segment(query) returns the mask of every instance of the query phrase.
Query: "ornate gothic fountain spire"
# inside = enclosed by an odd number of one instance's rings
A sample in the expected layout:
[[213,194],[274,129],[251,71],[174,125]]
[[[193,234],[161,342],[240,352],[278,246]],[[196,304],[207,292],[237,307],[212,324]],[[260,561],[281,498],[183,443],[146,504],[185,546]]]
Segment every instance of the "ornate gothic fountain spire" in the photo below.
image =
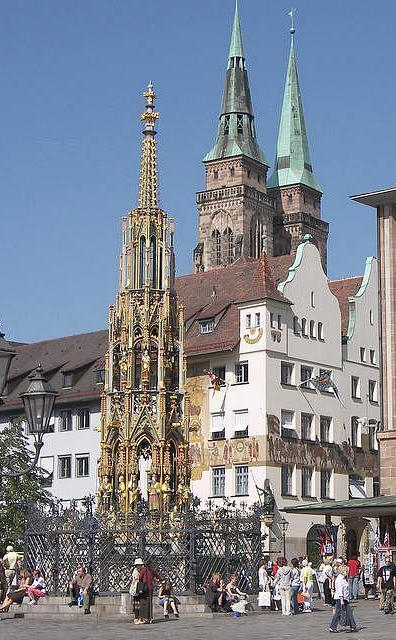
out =
[[101,457],[99,467],[99,503],[103,512],[113,509],[126,513],[137,509],[145,501],[153,512],[181,511],[188,504],[190,497],[189,485],[190,475],[188,456],[188,400],[184,393],[185,362],[183,345],[184,327],[183,309],[178,307],[174,283],[175,269],[173,246],[173,222],[163,210],[158,207],[158,190],[155,131],[155,123],[159,116],[155,109],[155,94],[151,82],[144,94],[146,105],[141,118],[144,123],[138,206],[123,218],[119,289],[115,306],[109,306],[109,350],[106,356],[106,379],[101,412]]
[[139,207],[147,209],[156,209],[158,206],[158,187],[157,166],[155,132],[155,123],[160,114],[155,111],[155,103],[156,95],[154,91],[152,82],[149,82],[147,90],[142,94],[146,99],[145,110],[141,116],[141,119],[144,123],[141,162],[140,170]]

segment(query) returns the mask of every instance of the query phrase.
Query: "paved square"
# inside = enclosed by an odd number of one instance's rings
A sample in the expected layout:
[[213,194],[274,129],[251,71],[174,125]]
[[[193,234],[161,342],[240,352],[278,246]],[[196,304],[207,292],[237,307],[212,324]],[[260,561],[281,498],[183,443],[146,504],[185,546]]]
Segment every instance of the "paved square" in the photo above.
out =
[[[261,615],[252,615],[245,618],[235,619],[227,615],[217,617],[213,619],[205,618],[187,618],[165,622],[160,618],[152,625],[135,626],[129,623],[118,623],[93,620],[87,617],[82,617],[81,622],[71,621],[42,621],[39,616],[35,619],[2,620],[0,624],[0,638],[21,637],[40,638],[40,640],[92,640],[130,640],[131,636],[154,640],[159,640],[166,636],[171,636],[173,640],[200,640],[204,638],[214,637],[218,640],[239,640],[244,637],[250,640],[278,640],[283,639],[306,640],[310,639],[319,640],[332,637],[328,631],[331,614],[331,609],[321,607],[311,614],[306,614],[295,617],[282,617],[279,613],[267,612]],[[385,615],[378,610],[378,602],[368,602],[361,600],[354,607],[354,613],[360,631],[350,636],[359,640],[394,640],[396,636],[396,615]],[[349,634],[341,627],[342,638]]]

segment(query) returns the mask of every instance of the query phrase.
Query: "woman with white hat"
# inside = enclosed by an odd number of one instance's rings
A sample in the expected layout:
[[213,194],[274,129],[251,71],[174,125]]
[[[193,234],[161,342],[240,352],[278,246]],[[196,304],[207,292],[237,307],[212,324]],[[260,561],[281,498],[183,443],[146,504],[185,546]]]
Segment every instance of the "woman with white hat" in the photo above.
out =
[[134,567],[132,573],[132,580],[130,588],[130,594],[133,598],[134,624],[143,624],[144,622],[140,615],[140,606],[138,592],[139,574],[142,567],[144,563],[141,558],[136,558],[134,562]]

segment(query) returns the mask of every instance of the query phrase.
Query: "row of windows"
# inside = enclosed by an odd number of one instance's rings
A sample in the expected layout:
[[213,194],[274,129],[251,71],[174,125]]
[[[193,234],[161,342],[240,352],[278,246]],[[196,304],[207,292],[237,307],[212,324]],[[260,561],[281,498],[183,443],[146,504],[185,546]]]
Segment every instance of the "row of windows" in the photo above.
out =
[[[62,388],[71,388],[75,383],[76,375],[72,372],[63,373],[62,384]],[[93,371],[94,384],[104,384],[105,380],[105,370],[103,369]]]
[[[235,496],[244,496],[249,494],[249,469],[247,465],[243,465],[234,467],[234,488]],[[212,469],[212,497],[221,497],[225,496],[225,467],[216,467]]]
[[[284,385],[290,385],[294,386],[297,384],[296,377],[296,367],[293,363],[287,362],[281,362],[280,382]],[[309,388],[314,389],[313,385],[309,382],[313,377],[314,371],[312,367],[305,365],[300,365],[300,384],[307,383],[303,385],[305,389]],[[376,380],[368,380],[367,396],[370,402],[378,402],[378,386]],[[354,399],[361,399],[361,382],[359,377],[351,376],[351,397]],[[319,376],[326,374],[328,374],[331,380],[332,371],[325,369],[319,369]]]
[[[234,417],[233,438],[239,438],[248,437],[249,433],[248,414],[248,410],[238,410],[234,411]],[[225,433],[224,412],[222,413],[213,413],[211,416],[211,439],[218,440],[225,439]]]
[[[296,421],[296,412],[291,410],[285,410],[281,409],[281,433],[282,437],[290,438],[291,437],[298,437]],[[316,440],[316,430],[315,426],[316,416],[313,414],[305,413],[301,413],[301,439],[306,440]],[[333,439],[333,419],[329,416],[319,415],[319,438],[322,443],[330,443]]]
[[301,318],[301,322],[297,316],[293,316],[293,330],[295,335],[322,341],[324,341],[324,331],[322,322],[315,322],[315,320],[309,320],[309,321],[305,318]]
[[[247,361],[243,361],[234,364],[234,384],[243,383],[249,383],[249,370]],[[226,370],[225,366],[217,366],[212,369],[214,374],[221,382],[221,386],[224,386],[225,382]]]
[[[89,454],[76,454],[74,457],[74,475],[76,478],[87,477],[89,476],[90,465],[89,464]],[[58,478],[61,479],[68,479],[72,478],[72,455],[62,455],[58,457],[58,466],[57,464]]]
[[[295,465],[288,465],[286,464],[281,466],[281,492],[283,496],[296,496],[297,492],[296,481],[296,469]],[[314,467],[305,466],[301,468],[301,496],[305,498],[317,498],[315,484]],[[334,493],[332,485],[333,473],[332,469],[322,469],[320,472],[320,490],[319,492],[321,500],[332,499]],[[366,497],[364,489],[364,480],[359,477],[354,475],[349,475],[349,498]],[[380,481],[379,477],[373,477],[373,496],[376,497],[380,495]]]
[[[304,382],[304,389],[314,389],[314,386],[309,382],[314,376],[314,368],[307,365],[300,365],[300,380],[297,384],[296,373],[297,366],[291,362],[281,362],[280,380],[283,385],[295,386],[298,384],[302,385]],[[323,375],[327,375],[331,378],[332,372],[327,369],[319,369],[319,377]]]
[[[361,400],[361,383],[360,378],[355,376],[351,376],[351,397],[354,399]],[[368,380],[367,396],[370,402],[378,402],[378,395],[377,382],[373,380]]]
[[373,365],[377,365],[376,358],[376,353],[375,349],[368,349],[368,350],[364,347],[360,347],[360,358],[361,362],[366,363],[367,361],[367,351],[369,354],[369,363]]
[[[291,410],[281,410],[281,435],[285,438],[298,438],[296,419],[296,412]],[[302,440],[315,441],[317,436],[316,428],[317,418],[314,414],[306,413],[302,412],[300,419],[301,430],[300,435]],[[332,443],[334,439],[333,432],[333,418],[329,416],[319,415],[319,432],[318,436],[321,443]],[[352,416],[351,419],[349,441],[353,447],[361,447],[362,419],[356,416]],[[372,451],[377,450],[376,434],[374,426],[369,426],[368,430],[369,440],[369,447]]]

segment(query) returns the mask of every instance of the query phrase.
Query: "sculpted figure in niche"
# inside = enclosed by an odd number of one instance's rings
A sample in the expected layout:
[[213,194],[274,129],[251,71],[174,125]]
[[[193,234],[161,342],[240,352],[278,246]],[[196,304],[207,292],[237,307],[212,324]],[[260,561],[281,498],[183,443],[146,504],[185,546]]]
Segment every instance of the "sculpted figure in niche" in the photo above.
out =
[[126,509],[126,502],[127,494],[126,487],[123,475],[118,476],[118,486],[117,490],[119,503],[121,508],[124,510]]

